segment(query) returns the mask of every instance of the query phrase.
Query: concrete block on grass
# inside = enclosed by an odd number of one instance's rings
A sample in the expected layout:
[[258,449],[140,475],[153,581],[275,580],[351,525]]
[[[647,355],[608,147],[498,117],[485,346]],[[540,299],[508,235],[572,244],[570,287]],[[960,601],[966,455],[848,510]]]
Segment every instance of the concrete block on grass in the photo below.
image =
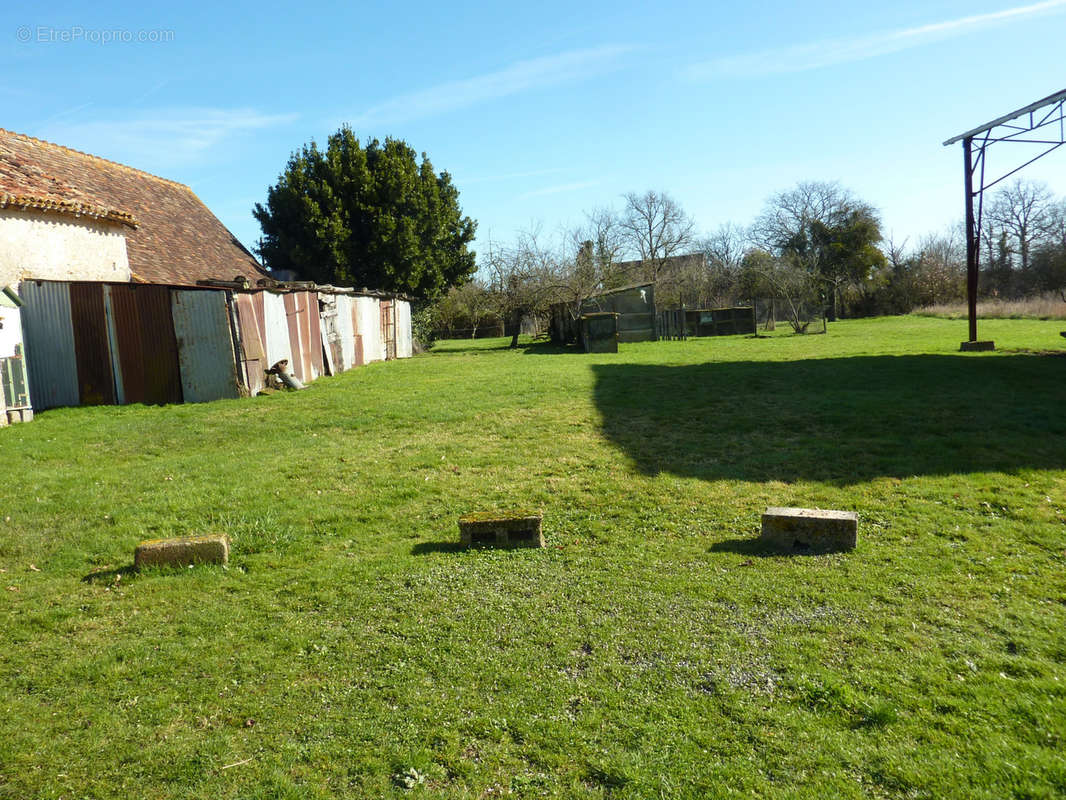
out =
[[982,352],[995,351],[994,342],[986,340],[984,341],[963,341],[960,346],[960,351],[965,352]]
[[525,547],[543,547],[544,543],[541,528],[542,514],[538,512],[475,512],[459,517],[459,527],[462,546]]
[[194,564],[227,564],[229,552],[229,538],[223,534],[214,535],[183,537],[143,541],[136,547],[134,557],[134,567],[138,569],[150,566],[169,566],[182,567]]
[[819,552],[853,550],[857,543],[857,528],[858,516],[856,512],[785,507],[768,507],[762,517],[762,528],[761,541],[771,547],[792,552],[814,551]]

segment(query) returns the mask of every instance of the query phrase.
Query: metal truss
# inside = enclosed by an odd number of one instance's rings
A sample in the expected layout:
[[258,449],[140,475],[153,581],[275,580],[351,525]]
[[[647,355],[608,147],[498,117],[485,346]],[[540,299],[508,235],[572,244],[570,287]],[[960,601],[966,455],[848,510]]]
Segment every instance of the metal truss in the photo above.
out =
[[[969,317],[969,342],[977,342],[977,318],[976,313],[980,231],[982,226],[984,192],[1060,147],[1066,144],[1066,89],[943,142],[947,146],[962,141],[964,154],[967,255],[967,294]],[[986,169],[988,161],[988,149],[994,144],[1021,144],[1043,148],[1039,153],[1002,174],[989,178]]]

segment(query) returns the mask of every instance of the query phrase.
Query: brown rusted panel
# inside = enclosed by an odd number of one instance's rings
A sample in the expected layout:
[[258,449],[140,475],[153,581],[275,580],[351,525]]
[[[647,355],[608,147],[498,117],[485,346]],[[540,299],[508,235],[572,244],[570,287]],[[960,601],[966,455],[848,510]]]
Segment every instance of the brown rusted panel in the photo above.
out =
[[142,346],[141,323],[134,286],[115,284],[108,287],[110,296],[111,312],[114,323],[119,364],[126,403],[142,403],[146,394],[144,369],[145,359]]
[[317,294],[313,292],[302,292],[298,294],[299,300],[298,306],[300,313],[301,347],[306,369],[308,376],[307,380],[313,380],[323,374],[322,350],[319,323]]
[[115,327],[125,403],[165,404],[182,402],[182,395],[177,348],[172,319],[169,289],[163,286],[114,284],[110,286],[111,306]]
[[310,380],[304,368],[300,339],[299,311],[297,305],[297,296],[293,293],[288,293],[283,296],[292,360],[290,367],[292,371],[299,380],[306,383]]
[[177,343],[173,323],[170,290],[167,286],[141,286],[136,289],[137,307],[141,323],[142,351],[144,355],[144,403],[151,404],[181,403],[183,398]]
[[[254,294],[235,294],[240,328],[240,338],[243,351],[241,355],[248,384],[250,394],[255,395],[265,386],[266,350],[262,336],[259,318],[262,314],[262,292]],[[258,316],[255,300],[256,296],[260,299]]]
[[267,343],[266,326],[265,299],[266,291],[258,291],[251,295],[255,316],[256,325],[259,332],[259,336],[265,352]]
[[365,361],[363,347],[363,337],[358,334],[354,335],[355,345],[355,362],[354,366],[362,366],[366,363]]
[[72,283],[70,287],[71,309],[78,377],[80,402],[84,405],[112,404],[116,402],[103,292],[103,285],[99,283]]
[[252,296],[247,294],[235,294],[241,331],[241,342],[243,351],[242,355],[245,360],[266,360],[265,350]]

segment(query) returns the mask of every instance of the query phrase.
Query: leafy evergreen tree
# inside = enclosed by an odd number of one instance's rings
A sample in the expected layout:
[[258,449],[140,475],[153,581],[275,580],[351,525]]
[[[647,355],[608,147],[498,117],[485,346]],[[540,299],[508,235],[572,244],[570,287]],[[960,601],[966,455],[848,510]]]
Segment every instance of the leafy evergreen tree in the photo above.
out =
[[476,269],[475,254],[466,248],[475,235],[476,223],[461,212],[458,192],[447,172],[436,173],[424,152],[419,164],[414,150],[403,140],[387,138],[383,144],[374,138],[364,148],[347,125],[330,136],[324,152],[313,141],[292,155],[277,184],[269,188],[266,205],[256,203],[253,213],[264,231],[256,249],[269,269],[292,269],[303,278],[323,284],[350,285],[400,292],[430,299],[469,279]]

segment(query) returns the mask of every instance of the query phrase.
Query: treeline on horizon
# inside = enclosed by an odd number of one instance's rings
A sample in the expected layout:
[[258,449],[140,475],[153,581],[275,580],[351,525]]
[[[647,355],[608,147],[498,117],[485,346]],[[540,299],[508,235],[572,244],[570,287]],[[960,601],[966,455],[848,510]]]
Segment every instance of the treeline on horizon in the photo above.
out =
[[[520,232],[508,243],[490,242],[478,260],[478,271],[471,281],[453,288],[421,313],[420,327],[446,335],[475,336],[489,327],[517,333],[523,319],[543,319],[549,305],[567,301],[576,312],[582,297],[620,286],[655,280],[657,307],[719,308],[766,300],[783,311],[804,309],[803,314],[824,313],[827,318],[904,314],[923,307],[964,302],[966,291],[965,231],[962,223],[914,241],[893,242],[883,236],[879,211],[837,183],[810,181],[770,197],[759,215],[746,227],[727,221],[709,235],[699,236],[695,222],[668,193],[651,191],[625,194],[623,209],[601,208],[588,212],[582,225],[549,237],[536,227]],[[1052,294],[1066,302],[1066,198],[1057,198],[1044,183],[1016,180],[986,199],[980,231],[980,295],[985,298],[1013,299]]]

